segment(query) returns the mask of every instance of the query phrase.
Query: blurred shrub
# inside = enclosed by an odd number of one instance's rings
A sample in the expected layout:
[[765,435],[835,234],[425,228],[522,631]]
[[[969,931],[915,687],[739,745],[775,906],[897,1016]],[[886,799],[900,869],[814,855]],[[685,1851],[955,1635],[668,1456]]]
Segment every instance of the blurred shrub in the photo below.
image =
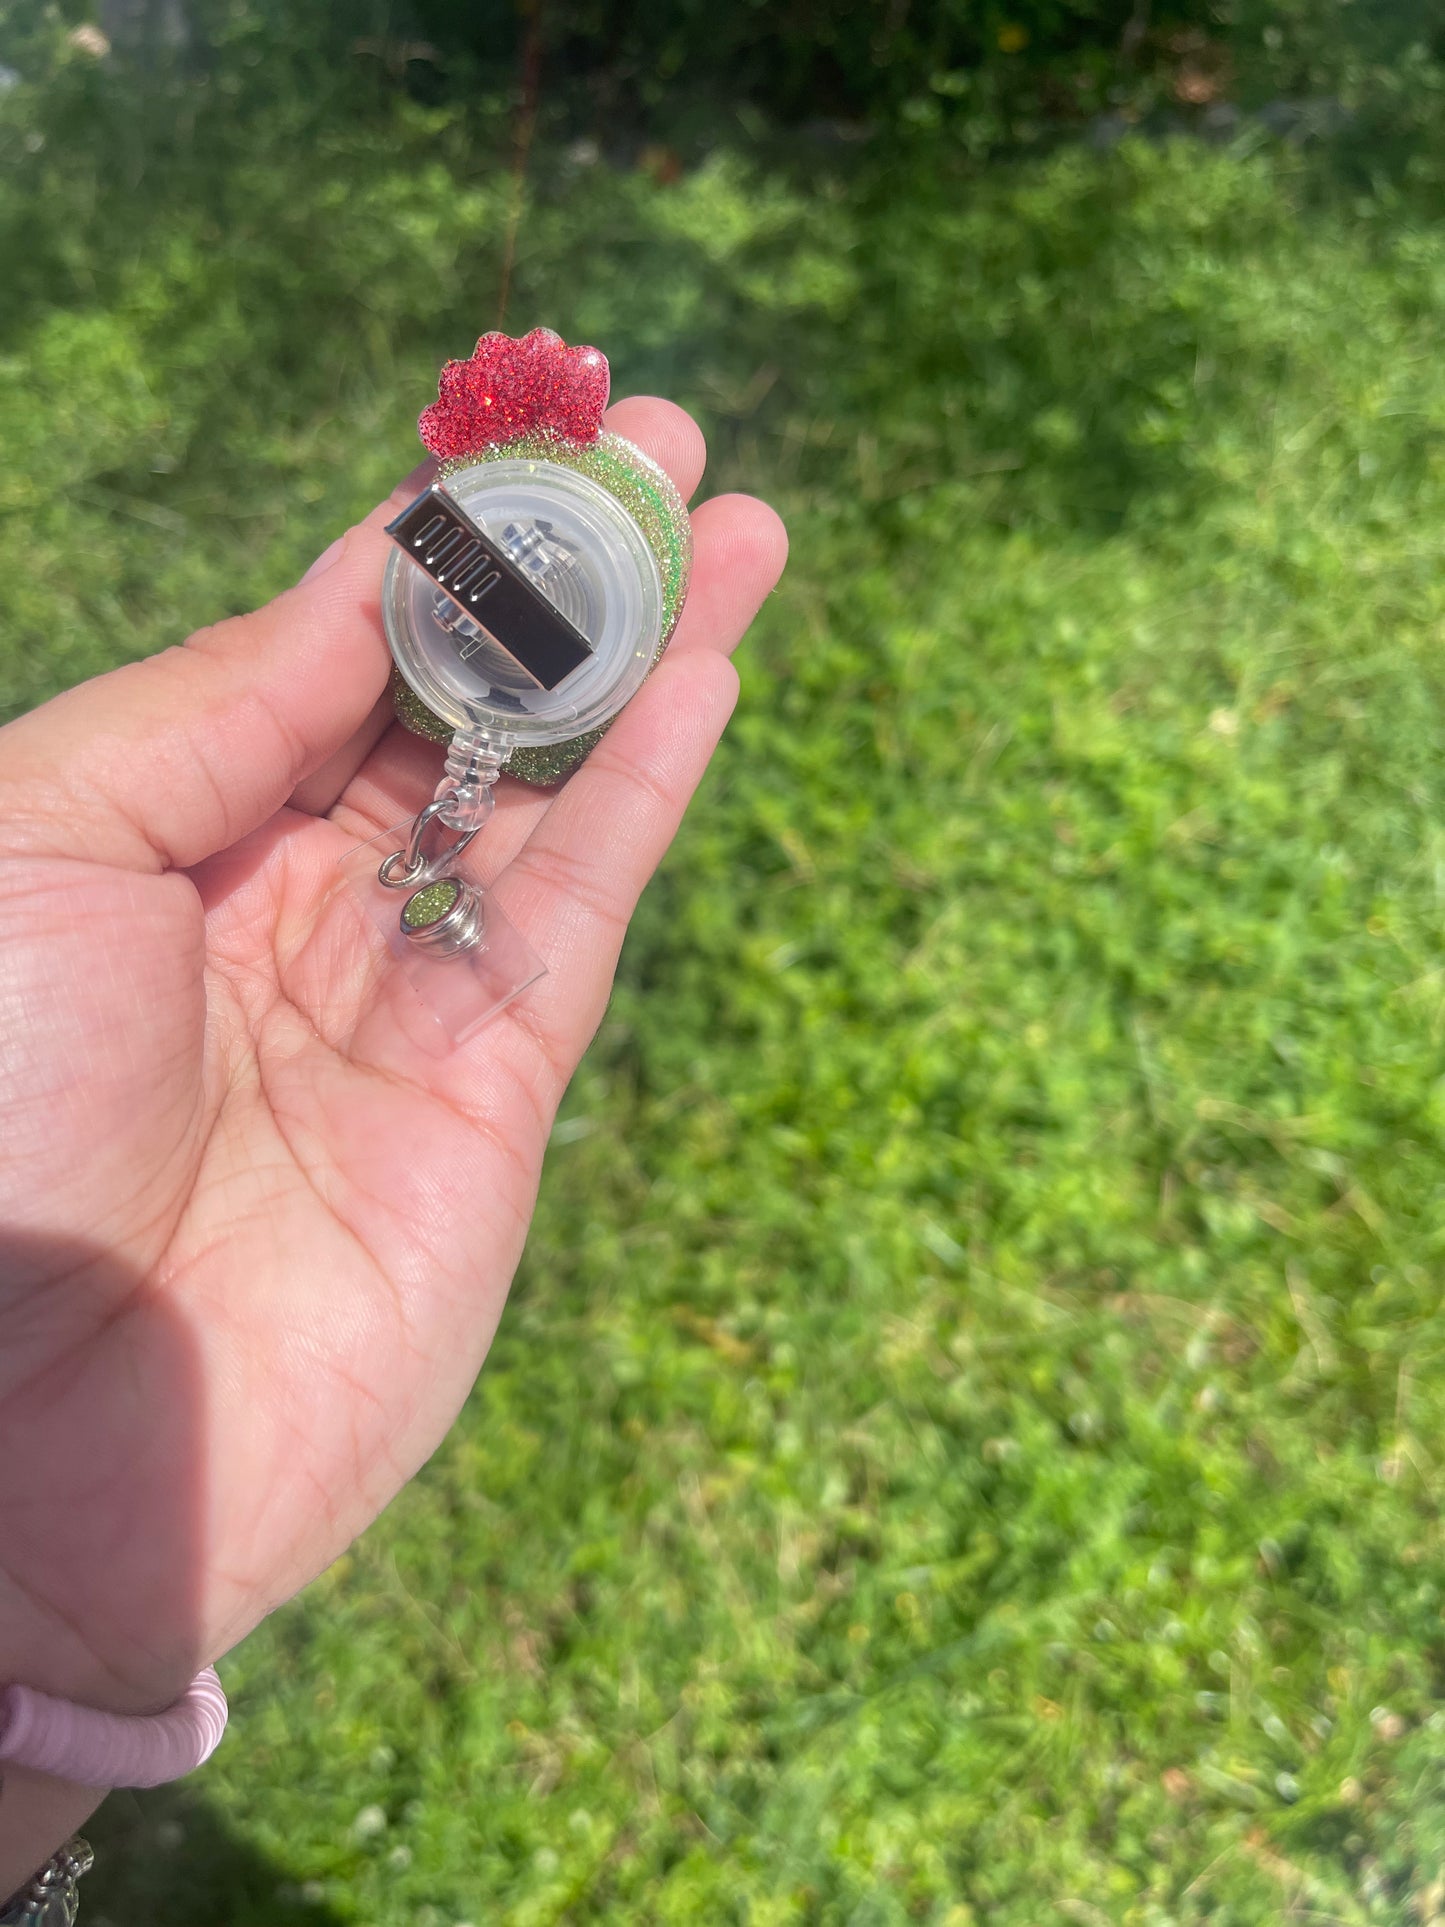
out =
[[[592,83],[601,96],[629,92],[649,111],[666,115],[677,93],[725,92],[787,122],[829,117],[857,120],[893,119],[951,75],[996,64],[1021,71],[1056,58],[1116,57],[1149,15],[1130,0],[937,0],[922,5],[844,6],[833,0],[748,0],[723,8],[702,0],[587,0],[541,19],[554,70]],[[528,11],[495,0],[480,9],[457,0],[415,0],[416,15],[439,46],[485,53],[513,42]],[[1173,0],[1158,15],[1164,29],[1209,23],[1208,0]]]
[[1433,0],[1325,0],[953,0],[850,7],[833,0],[748,0],[723,8],[703,0],[585,0],[565,8],[503,0],[411,0],[411,17],[444,58],[460,52],[510,74],[530,28],[545,46],[549,80],[608,109],[624,103],[650,120],[674,121],[682,102],[740,100],[787,124],[829,118],[885,124],[927,117],[955,118],[986,103],[1007,117],[1039,110],[1064,121],[1124,97],[1206,107],[1237,83],[1254,98],[1342,93],[1378,67],[1395,65],[1421,50],[1439,52],[1442,14]]
[[[539,105],[554,129],[625,147],[652,138],[701,139],[740,110],[774,126],[805,125],[846,140],[883,128],[972,127],[977,147],[1117,113],[1127,123],[1192,116],[1229,102],[1339,101],[1348,111],[1384,97],[1392,112],[1414,112],[1445,55],[1445,16],[1435,0],[898,0],[887,6],[849,6],[834,0],[741,0],[724,8],[701,0],[579,0],[565,7],[538,0],[314,0],[299,6],[270,0],[15,0],[0,17],[0,60],[28,73],[47,64],[58,36],[95,12],[139,68],[226,69],[246,79],[302,74],[324,95],[363,76],[383,91],[399,87],[429,104],[522,94]],[[140,46],[152,21],[149,55]]]

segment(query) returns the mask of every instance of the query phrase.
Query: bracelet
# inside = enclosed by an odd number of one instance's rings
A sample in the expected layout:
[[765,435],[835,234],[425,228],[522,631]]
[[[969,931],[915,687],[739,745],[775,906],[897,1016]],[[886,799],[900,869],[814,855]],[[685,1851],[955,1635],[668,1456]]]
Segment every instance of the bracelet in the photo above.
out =
[[0,1691],[0,1760],[88,1787],[105,1789],[153,1787],[184,1776],[208,1759],[224,1733],[228,1712],[226,1697],[214,1668],[204,1668],[174,1705],[156,1715],[126,1716],[90,1709],[17,1684]]
[[73,1927],[78,1915],[78,1881],[93,1866],[94,1856],[89,1844],[77,1834],[66,1842],[0,1912],[0,1927]]

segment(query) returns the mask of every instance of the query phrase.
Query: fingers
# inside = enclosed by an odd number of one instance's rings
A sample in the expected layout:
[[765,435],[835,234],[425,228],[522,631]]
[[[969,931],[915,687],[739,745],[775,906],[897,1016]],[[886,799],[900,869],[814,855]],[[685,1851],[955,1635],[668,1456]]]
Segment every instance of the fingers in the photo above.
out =
[[411,819],[434,794],[443,774],[444,751],[441,745],[417,736],[393,719],[329,813],[340,826],[365,838],[382,828]]
[[630,397],[609,408],[604,417],[604,428],[628,438],[668,472],[685,500],[689,500],[700,482],[705,467],[706,445],[701,431],[688,413],[673,403],[655,396]]
[[156,657],[120,669],[68,692],[0,733],[0,813],[9,847],[55,854],[83,849],[91,858],[142,871],[191,866],[252,830],[280,807],[300,783],[363,730],[387,679],[387,657],[380,612],[381,575],[388,547],[383,526],[430,476],[426,464],[341,540],[340,549],[299,584],[253,614],[224,621]]
[[391,694],[388,688],[376,701],[360,726],[345,743],[299,783],[289,799],[291,808],[304,813],[319,816],[327,813],[390,728],[394,726],[394,709]]
[[686,602],[668,653],[670,657],[698,648],[732,650],[742,638],[765,596],[778,581],[787,559],[788,539],[782,519],[767,505],[750,496],[734,494],[717,497],[701,505],[692,516],[694,535],[694,565]]
[[692,603],[686,646],[668,652],[648,683],[547,811],[524,848],[495,884],[497,901],[547,965],[550,973],[529,995],[518,1019],[533,1032],[556,1079],[565,1082],[601,1017],[626,925],[641,892],[672,838],[737,698],[737,674],[726,659],[779,577],[787,544],[780,520],[764,504],[736,495],[698,511],[701,597]]

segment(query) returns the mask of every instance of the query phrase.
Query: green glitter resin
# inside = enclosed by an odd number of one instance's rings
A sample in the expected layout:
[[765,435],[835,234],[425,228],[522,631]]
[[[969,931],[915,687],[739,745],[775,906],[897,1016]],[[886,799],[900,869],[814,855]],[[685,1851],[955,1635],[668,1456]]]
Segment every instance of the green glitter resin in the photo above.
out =
[[439,922],[455,905],[461,894],[461,885],[454,879],[443,879],[417,890],[407,901],[402,912],[402,924],[408,930],[418,930]]
[[[662,588],[662,628],[654,665],[674,633],[686,593],[692,554],[691,529],[685,502],[665,471],[623,437],[604,431],[593,443],[575,443],[536,433],[443,463],[439,471],[443,479],[493,459],[514,459],[554,462],[585,474],[610,492],[636,520],[658,564]],[[569,773],[600,740],[609,724],[560,744],[514,749],[507,765],[508,773],[538,786],[556,783]],[[395,670],[391,687],[398,720],[411,732],[440,743],[450,742],[453,730],[423,704]]]

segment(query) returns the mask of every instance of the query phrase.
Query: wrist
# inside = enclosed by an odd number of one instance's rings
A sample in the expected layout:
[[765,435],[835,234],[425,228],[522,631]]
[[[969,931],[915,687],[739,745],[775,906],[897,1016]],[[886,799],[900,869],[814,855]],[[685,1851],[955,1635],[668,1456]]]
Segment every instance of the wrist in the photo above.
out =
[[23,1889],[50,1857],[93,1814],[104,1796],[96,1790],[18,1768],[0,1766],[0,1915],[14,1895]]

